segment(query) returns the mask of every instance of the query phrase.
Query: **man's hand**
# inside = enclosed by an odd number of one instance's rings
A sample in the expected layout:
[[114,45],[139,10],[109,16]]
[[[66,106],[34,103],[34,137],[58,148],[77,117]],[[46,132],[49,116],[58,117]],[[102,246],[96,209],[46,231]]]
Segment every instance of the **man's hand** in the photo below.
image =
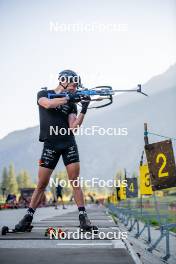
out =
[[86,114],[88,107],[90,103],[90,99],[91,100],[90,96],[85,96],[83,100],[82,102],[81,100],[82,108],[81,113],[84,114]]

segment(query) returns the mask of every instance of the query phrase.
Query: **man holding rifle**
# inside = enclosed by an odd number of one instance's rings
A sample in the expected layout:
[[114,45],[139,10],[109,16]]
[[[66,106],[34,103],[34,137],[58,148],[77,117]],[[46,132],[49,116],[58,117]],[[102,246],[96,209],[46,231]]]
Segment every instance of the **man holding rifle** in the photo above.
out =
[[[44,142],[42,155],[39,162],[38,179],[37,187],[34,192],[27,212],[20,222],[15,227],[16,232],[25,231],[30,229],[34,214],[36,209],[39,205],[45,190],[49,182],[51,175],[59,160],[60,156],[62,156],[64,164],[66,168],[69,179],[72,185],[74,198],[78,208],[79,214],[80,228],[84,231],[91,231],[92,227],[91,223],[87,215],[84,204],[84,199],[82,190],[80,186],[74,187],[74,181],[78,179],[80,171],[79,155],[77,146],[73,132],[60,135],[50,134],[50,127],[57,126],[68,131],[69,128],[74,129],[78,128],[83,122],[89,104],[89,100],[81,102],[82,108],[80,113],[77,117],[77,108],[73,94],[76,92],[77,88],[81,86],[81,79],[73,70],[65,70],[59,73],[59,85],[53,90],[41,90],[37,96],[37,102],[39,107],[40,129],[39,141]],[[67,97],[56,98],[56,95],[65,92],[69,92]],[[48,93],[55,95],[53,99],[48,99]],[[80,101],[78,97],[76,102]]]

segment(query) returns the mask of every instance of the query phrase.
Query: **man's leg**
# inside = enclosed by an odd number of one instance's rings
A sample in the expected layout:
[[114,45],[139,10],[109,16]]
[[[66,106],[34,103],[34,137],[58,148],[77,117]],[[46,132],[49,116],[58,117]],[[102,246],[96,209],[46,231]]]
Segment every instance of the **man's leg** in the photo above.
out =
[[84,231],[90,231],[92,230],[92,226],[90,221],[87,215],[84,202],[84,198],[82,190],[80,184],[79,185],[77,181],[75,185],[74,186],[74,181],[77,180],[78,180],[80,169],[79,161],[74,163],[72,163],[66,166],[67,171],[69,180],[70,180],[73,188],[73,193],[75,201],[78,207],[79,213],[80,229]]
[[60,156],[60,154],[59,152],[58,154],[53,145],[47,142],[44,143],[41,159],[39,161],[38,179],[37,187],[34,192],[32,196],[31,203],[30,201],[29,209],[31,208],[34,210],[38,207],[42,199],[42,197],[44,194],[45,189],[47,186],[49,182],[50,177],[55,167],[56,166]]
[[80,229],[84,231],[90,231],[92,230],[92,226],[90,221],[87,215],[84,202],[84,198],[82,190],[80,184],[80,182],[78,182],[79,178],[80,169],[79,156],[78,149],[76,144],[73,144],[64,150],[62,153],[63,160],[67,170],[68,177],[71,182],[73,189],[73,195],[76,203],[78,207],[79,213]]
[[51,169],[46,168],[42,167],[39,167],[38,178],[38,182],[37,187],[34,192],[28,209],[27,210],[27,214],[21,219],[17,225],[15,225],[15,230],[18,231],[24,231],[31,230],[31,224],[33,219],[33,215],[35,211],[35,210],[39,205],[43,197],[45,188],[48,184],[49,180],[53,170]]
[[63,209],[66,209],[66,207],[65,207],[63,199],[62,194],[59,196],[61,200],[61,202]]
[[28,210],[27,208],[27,213],[19,222],[15,227],[16,231],[26,231],[31,230],[31,224],[33,219],[33,215],[35,212],[35,210],[39,205],[43,197],[45,189],[48,184],[51,175],[60,157],[61,153],[57,151],[56,150],[54,145],[46,141],[44,144],[42,153],[41,158],[39,161],[38,180],[37,188],[35,190],[32,196],[32,198]]
[[84,198],[82,190],[80,186],[80,184],[75,183],[76,187],[74,185],[74,181],[78,179],[80,171],[80,166],[79,162],[75,162],[77,163],[72,163],[66,166],[68,177],[70,181],[73,188],[73,195],[76,203],[78,207],[84,207]]
[[57,205],[58,207],[58,197],[55,191],[54,193],[54,201],[55,209],[58,209]]
[[39,205],[42,199],[45,189],[47,186],[49,182],[50,177],[53,171],[52,169],[47,168],[43,167],[39,167],[38,176],[38,180],[37,187],[34,192],[32,196],[31,201],[29,207],[35,210]]

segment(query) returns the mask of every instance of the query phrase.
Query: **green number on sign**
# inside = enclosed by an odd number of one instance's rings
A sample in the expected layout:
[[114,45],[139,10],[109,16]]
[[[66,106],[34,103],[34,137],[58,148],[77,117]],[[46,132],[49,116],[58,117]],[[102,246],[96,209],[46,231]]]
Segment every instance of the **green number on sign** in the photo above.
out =
[[166,157],[163,153],[159,153],[156,158],[156,163],[159,163],[160,159],[164,160],[163,161],[162,166],[160,168],[158,173],[158,177],[167,177],[168,176],[168,172],[163,172],[164,167],[165,168],[167,161],[166,162]]

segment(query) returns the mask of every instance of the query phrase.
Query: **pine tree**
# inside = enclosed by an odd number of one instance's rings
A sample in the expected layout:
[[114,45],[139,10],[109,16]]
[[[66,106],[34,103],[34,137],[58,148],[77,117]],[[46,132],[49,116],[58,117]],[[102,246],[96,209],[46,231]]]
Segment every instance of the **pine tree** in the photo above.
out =
[[7,189],[8,193],[15,194],[17,194],[18,190],[18,186],[16,178],[15,171],[13,164],[10,164],[9,168],[8,179],[8,184]]
[[2,176],[1,189],[2,191],[4,188],[5,193],[8,188],[8,172],[6,167],[4,167],[3,169]]
[[24,179],[24,187],[27,188],[32,186],[32,184],[30,176],[27,171],[24,170],[24,177],[23,175]]
[[33,186],[30,175],[29,175],[27,171],[23,170],[21,170],[17,177],[18,186],[19,190],[21,188],[26,188],[33,187]]
[[20,171],[17,177],[17,181],[19,190],[21,189],[19,188],[24,188],[24,182],[23,171]]

